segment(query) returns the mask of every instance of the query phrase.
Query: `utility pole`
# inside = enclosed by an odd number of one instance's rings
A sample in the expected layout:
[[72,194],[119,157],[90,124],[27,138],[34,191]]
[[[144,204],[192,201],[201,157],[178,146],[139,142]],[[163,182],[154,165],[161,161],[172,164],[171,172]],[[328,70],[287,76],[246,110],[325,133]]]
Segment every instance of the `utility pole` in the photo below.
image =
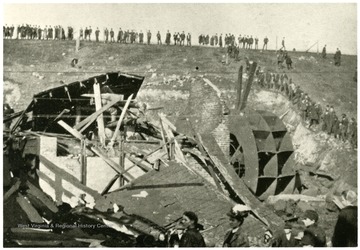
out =
[[277,52],[278,39],[277,35],[276,38],[276,50]]

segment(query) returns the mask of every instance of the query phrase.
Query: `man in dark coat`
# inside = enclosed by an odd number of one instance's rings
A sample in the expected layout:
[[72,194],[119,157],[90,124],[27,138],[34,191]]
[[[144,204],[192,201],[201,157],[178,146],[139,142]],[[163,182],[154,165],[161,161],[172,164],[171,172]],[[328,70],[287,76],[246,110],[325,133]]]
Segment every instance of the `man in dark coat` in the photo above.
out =
[[189,32],[186,38],[187,40],[187,46],[191,46],[191,35]]
[[322,58],[325,59],[326,57],[326,44],[323,48],[322,53]]
[[95,32],[96,40],[96,42],[99,42],[99,37],[100,31],[98,27]]
[[160,45],[162,44],[161,39],[161,35],[159,31],[158,30],[157,37],[157,44]]
[[166,45],[170,45],[171,33],[170,35],[169,29],[166,34],[166,38],[165,41]]
[[334,56],[334,60],[335,66],[340,66],[341,64],[341,52],[337,47],[337,50]]
[[317,212],[313,210],[306,210],[303,217],[303,220],[302,220],[305,225],[306,229],[305,229],[303,238],[301,240],[301,244],[302,246],[306,246],[310,245],[314,247],[326,247],[326,235],[324,231],[321,227],[318,226],[318,223],[319,217]]
[[152,35],[150,31],[150,29],[147,33],[147,44],[150,45],[151,41],[151,35]]
[[269,41],[269,40],[266,36],[264,39],[263,51],[266,47],[266,51],[267,49],[267,45]]
[[272,241],[272,247],[296,247],[298,242],[297,241],[295,238],[295,237],[292,232],[292,225],[288,222],[286,222],[283,230],[278,231],[274,233],[274,237]]

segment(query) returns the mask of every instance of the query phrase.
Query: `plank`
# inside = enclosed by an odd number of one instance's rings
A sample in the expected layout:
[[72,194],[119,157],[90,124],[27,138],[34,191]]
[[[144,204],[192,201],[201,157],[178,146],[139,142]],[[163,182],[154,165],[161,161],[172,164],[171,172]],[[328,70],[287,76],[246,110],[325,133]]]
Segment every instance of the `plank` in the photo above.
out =
[[131,101],[133,94],[131,94],[127,100],[127,101],[123,109],[119,119],[112,138],[109,144],[110,147],[112,147],[119,133],[120,127],[121,124],[124,118],[128,107]]
[[32,182],[26,181],[26,183],[29,188],[27,191],[28,193],[33,195],[40,200],[43,204],[53,212],[56,213],[58,212],[58,209],[54,202],[42,191],[31,183]]
[[34,223],[44,223],[44,221],[40,215],[37,211],[31,204],[22,194],[18,193],[18,198],[17,196],[16,200],[22,209],[27,215],[30,221]]
[[81,140],[83,139],[83,135],[78,131],[75,129],[74,129],[67,124],[62,120],[58,121],[57,123],[61,126],[71,134],[78,139]]

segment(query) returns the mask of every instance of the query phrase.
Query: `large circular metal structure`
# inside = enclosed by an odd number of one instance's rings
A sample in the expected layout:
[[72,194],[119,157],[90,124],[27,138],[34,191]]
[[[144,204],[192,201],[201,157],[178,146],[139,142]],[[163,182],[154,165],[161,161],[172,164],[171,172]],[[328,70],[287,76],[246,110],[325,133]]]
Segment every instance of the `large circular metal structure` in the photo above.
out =
[[270,195],[275,195],[281,193],[294,193],[296,182],[296,174],[293,167],[295,163],[294,158],[294,152],[290,136],[283,122],[273,113],[265,111],[245,109],[238,115],[234,115],[230,116],[229,124],[230,138],[230,161],[239,177],[243,179],[248,188],[261,200],[265,199]]

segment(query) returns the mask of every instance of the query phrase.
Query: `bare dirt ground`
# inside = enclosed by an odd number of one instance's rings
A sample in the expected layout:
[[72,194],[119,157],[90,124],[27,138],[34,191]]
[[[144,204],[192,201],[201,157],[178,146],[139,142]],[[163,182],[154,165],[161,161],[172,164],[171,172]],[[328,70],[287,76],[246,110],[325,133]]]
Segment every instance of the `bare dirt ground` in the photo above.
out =
[[[75,53],[75,41],[48,41],[4,40],[4,98],[17,111],[24,109],[30,102],[33,95],[45,89],[76,81],[107,72],[118,71],[138,74],[146,77],[138,96],[138,100],[147,102],[150,107],[163,107],[162,111],[174,122],[186,106],[191,84],[204,77],[212,81],[222,92],[229,107],[234,105],[237,74],[239,66],[244,64],[244,57],[248,56],[252,60],[257,61],[259,66],[271,72],[285,72],[314,100],[319,102],[324,106],[328,104],[333,105],[338,115],[345,112],[350,117],[357,117],[357,84],[353,79],[357,65],[357,56],[343,56],[342,67],[334,67],[331,54],[327,59],[322,59],[320,55],[299,52],[291,53],[294,67],[292,71],[285,70],[277,71],[275,51],[260,52],[240,50],[241,62],[235,62],[232,58],[229,65],[222,64],[221,59],[226,52],[226,48],[164,46],[128,45],[83,42],[80,52]],[[298,170],[306,187],[305,194],[328,198],[328,203],[314,205],[319,213],[328,236],[332,235],[332,231],[337,215],[331,201],[331,194],[347,189],[357,190],[357,152],[347,145],[327,136],[317,128],[313,131],[306,129],[295,109],[286,99],[279,94],[261,90],[258,86],[254,86],[249,97],[249,103],[253,108],[268,109],[279,115],[290,109],[283,121],[292,132]],[[78,67],[72,68],[69,64],[74,57],[79,59]],[[148,114],[156,123],[158,110]]]

